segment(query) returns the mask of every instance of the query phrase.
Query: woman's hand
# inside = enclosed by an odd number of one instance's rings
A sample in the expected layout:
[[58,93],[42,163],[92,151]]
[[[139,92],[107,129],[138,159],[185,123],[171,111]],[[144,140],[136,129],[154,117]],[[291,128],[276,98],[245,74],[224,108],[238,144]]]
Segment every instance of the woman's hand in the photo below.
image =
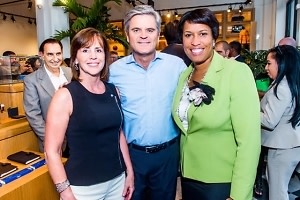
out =
[[229,197],[230,198],[225,199],[228,200],[233,200],[233,199]]
[[76,199],[70,187],[67,188],[67,189],[60,193],[60,200],[76,200]]
[[134,191],[134,176],[133,172],[128,172],[126,177],[125,182],[124,189],[122,195],[123,196],[125,200],[130,200]]

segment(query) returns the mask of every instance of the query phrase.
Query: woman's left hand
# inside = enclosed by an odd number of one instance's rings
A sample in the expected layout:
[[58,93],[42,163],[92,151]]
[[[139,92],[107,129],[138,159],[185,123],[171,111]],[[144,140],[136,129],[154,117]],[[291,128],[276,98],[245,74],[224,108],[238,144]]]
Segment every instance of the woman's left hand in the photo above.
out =
[[229,197],[230,198],[225,199],[228,200],[233,200],[233,199]]
[[124,200],[130,200],[134,191],[134,176],[133,172],[131,172],[127,173],[127,176],[126,176],[124,189],[122,195],[124,198]]

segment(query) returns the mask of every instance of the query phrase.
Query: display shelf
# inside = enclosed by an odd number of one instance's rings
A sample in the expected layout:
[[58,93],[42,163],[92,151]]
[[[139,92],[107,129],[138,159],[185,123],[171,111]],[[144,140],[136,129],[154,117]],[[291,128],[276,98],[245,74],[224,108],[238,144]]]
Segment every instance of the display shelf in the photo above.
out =
[[254,26],[254,9],[252,8],[250,9],[244,9],[241,13],[237,10],[232,10],[232,11],[228,13],[227,10],[223,11],[218,11],[214,12],[214,13],[216,17],[219,22],[220,27],[219,28],[219,36],[218,40],[224,40],[228,42],[234,41],[238,41],[244,45],[250,46],[250,50],[256,49],[255,48],[255,41],[253,41],[255,37],[254,37],[256,33],[256,26]]

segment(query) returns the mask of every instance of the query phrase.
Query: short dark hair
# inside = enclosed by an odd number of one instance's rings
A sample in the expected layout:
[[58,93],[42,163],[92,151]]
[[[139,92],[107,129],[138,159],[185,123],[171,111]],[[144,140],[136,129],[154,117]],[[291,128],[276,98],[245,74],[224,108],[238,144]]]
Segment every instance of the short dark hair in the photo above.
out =
[[214,14],[212,11],[206,8],[202,8],[204,9],[197,9],[184,13],[179,22],[178,27],[178,31],[180,36],[180,40],[182,40],[183,28],[184,24],[186,21],[190,23],[197,24],[204,24],[210,27],[214,41],[215,39],[216,41],[219,35],[219,23]]
[[45,39],[41,44],[39,47],[39,52],[45,53],[44,52],[44,47],[45,45],[51,43],[49,44],[54,44],[56,43],[60,45],[61,49],[62,50],[63,50],[63,46],[61,42],[59,40],[52,38],[47,38],[49,39]]
[[178,25],[179,21],[177,20],[173,21],[175,22],[171,22],[167,23],[164,27],[164,29],[163,33],[166,40],[168,44],[169,45],[173,43],[177,43],[179,42]]
[[7,56],[16,55],[16,53],[12,51],[5,51],[4,53],[3,51],[3,56]]
[[229,43],[230,47],[234,49],[235,49],[235,51],[239,54],[240,54],[242,50],[242,46],[240,42],[236,41],[233,41]]

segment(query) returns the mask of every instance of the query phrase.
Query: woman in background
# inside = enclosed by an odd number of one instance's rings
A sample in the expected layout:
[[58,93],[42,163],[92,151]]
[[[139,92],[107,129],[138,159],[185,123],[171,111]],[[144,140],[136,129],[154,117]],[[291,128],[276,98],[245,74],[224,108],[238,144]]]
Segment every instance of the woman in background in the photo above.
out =
[[269,190],[269,199],[274,200],[288,200],[288,185],[293,172],[300,161],[300,99],[300,54],[295,47],[287,45],[283,45],[270,49],[267,55],[267,64],[265,68],[270,78],[274,80],[269,89],[265,94],[261,101],[261,114],[262,136],[262,146],[267,147],[268,149],[267,164],[267,170]]
[[224,58],[213,50],[218,36],[219,24],[213,13],[207,9],[196,9],[185,13],[179,23],[179,33],[182,38],[184,51],[193,63],[181,74],[175,96],[173,108],[173,115],[176,123],[181,130],[181,152],[182,194],[184,200],[224,200],[228,199],[241,200],[252,200],[253,192],[253,187],[260,150],[260,131],[259,100],[252,72],[247,65],[233,60]]
[[[107,40],[99,31],[93,28],[88,28],[82,30],[76,34],[71,43],[71,66],[73,74],[73,81],[56,92],[50,104],[48,112],[46,124],[45,147],[45,154],[49,171],[57,190],[60,194],[60,198],[64,200],[113,200],[130,199],[134,189],[134,182],[133,171],[126,141],[122,129],[123,116],[120,106],[118,94],[114,85],[106,82],[108,78],[108,68],[109,56]],[[61,151],[65,135],[67,139],[69,150],[69,157],[64,167],[61,161]]]
[[27,59],[26,64],[27,64],[32,67],[33,70],[35,71],[42,66],[42,59],[41,61],[40,57],[36,56],[35,57],[31,57]]

